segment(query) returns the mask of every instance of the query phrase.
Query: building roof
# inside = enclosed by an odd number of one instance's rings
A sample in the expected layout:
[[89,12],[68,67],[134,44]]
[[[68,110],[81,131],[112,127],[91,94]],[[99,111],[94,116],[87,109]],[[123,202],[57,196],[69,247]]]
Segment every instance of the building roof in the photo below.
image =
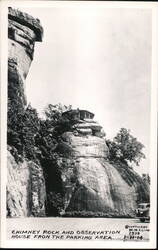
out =
[[80,112],[80,113],[85,112],[89,113],[90,114],[94,117],[94,113],[91,112],[87,110],[73,109],[71,110],[70,110],[63,112],[63,115],[68,114],[75,113],[73,114]]

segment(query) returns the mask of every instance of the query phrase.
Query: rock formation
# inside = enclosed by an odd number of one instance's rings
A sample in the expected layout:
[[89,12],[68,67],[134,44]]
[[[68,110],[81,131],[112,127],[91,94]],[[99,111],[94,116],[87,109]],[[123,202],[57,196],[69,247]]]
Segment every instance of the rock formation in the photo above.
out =
[[[55,138],[52,139],[52,134],[55,128],[51,126],[50,131],[46,131],[47,123],[44,124],[44,131],[49,138],[41,136],[40,132],[36,134],[38,127],[41,132],[40,122],[33,110],[26,106],[25,87],[25,80],[29,70],[33,57],[35,42],[42,41],[43,30],[38,19],[32,17],[15,9],[9,8],[8,15],[8,31],[9,43],[8,66],[8,143],[8,166],[7,189],[7,216],[54,216],[58,215],[69,216],[95,216],[98,214],[102,216],[134,216],[134,211],[138,203],[149,200],[149,189],[138,174],[124,164],[109,163],[108,158],[109,151],[106,144],[105,133],[102,128],[94,119],[94,114],[85,110],[70,110],[62,114],[62,118],[69,122],[68,126],[56,131]],[[33,121],[35,125],[33,129],[30,124]],[[49,144],[49,140],[56,141]],[[49,145],[53,145],[50,151]],[[27,114],[31,115],[27,119]]]
[[[34,19],[34,18],[27,14],[11,8],[10,6],[8,9],[8,67],[8,97],[10,106],[18,97],[19,107],[22,109],[26,103],[26,99],[24,95],[24,89],[25,81],[33,58],[35,42],[42,41],[43,31],[38,19]],[[20,106],[21,103],[21,107]]]
[[[61,211],[62,214],[66,213],[71,215],[74,213],[82,215],[89,212],[96,213],[101,212],[105,215],[110,216],[133,216],[138,202],[142,201],[142,196],[148,199],[149,192],[148,188],[137,174],[126,166],[122,166],[124,175],[120,172],[118,167],[108,163],[108,148],[105,141],[105,134],[101,126],[97,122],[92,119],[94,115],[89,118],[91,113],[87,111],[79,110],[73,110],[63,113],[63,117],[72,117],[76,119],[76,121],[69,130],[60,135],[60,139],[56,148],[57,158],[56,163],[50,168],[54,168],[60,172],[58,179],[60,184],[60,188],[63,198],[63,208]],[[53,182],[53,177],[58,178],[54,174],[51,169],[50,169],[49,176]],[[140,187],[142,187],[141,192],[137,192]]]
[[[35,42],[42,41],[43,30],[38,19],[35,19],[29,15],[15,9],[9,8],[8,11],[8,36],[9,40],[8,47],[9,48],[8,55],[8,134],[15,132],[16,126],[18,125],[16,119],[18,114],[25,112],[26,101],[25,94],[24,95],[25,80],[29,70],[33,56]],[[43,171],[40,165],[27,159],[21,157],[21,161],[16,162],[16,155],[20,158],[15,147],[10,145],[8,148],[8,167],[7,190],[7,215],[12,217],[17,216],[45,216],[45,201],[46,197],[45,190],[45,183],[43,175]],[[18,149],[18,142],[15,143]],[[10,144],[14,145],[13,140]],[[14,125],[13,122],[13,117],[14,119]],[[13,126],[13,131],[11,129]]]
[[45,216],[45,201],[46,197],[45,190],[45,183],[43,175],[43,171],[41,167],[35,163],[24,158],[23,161],[18,163],[16,162],[14,157],[11,153],[11,148],[9,148],[8,153],[8,158],[7,156],[8,161],[7,188],[7,216],[13,217],[26,216]]

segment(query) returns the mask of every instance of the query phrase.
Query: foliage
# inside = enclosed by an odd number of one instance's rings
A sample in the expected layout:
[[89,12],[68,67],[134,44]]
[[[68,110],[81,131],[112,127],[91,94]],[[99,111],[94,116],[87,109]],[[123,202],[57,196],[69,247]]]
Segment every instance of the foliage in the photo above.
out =
[[[20,132],[22,127],[21,118],[22,117],[24,113],[24,109],[22,105],[19,105],[19,103],[17,100],[11,101],[9,98],[8,101],[8,116],[7,127],[8,125],[7,134],[7,139],[8,145],[13,146],[17,149],[19,154],[23,154],[23,150],[21,146],[20,136],[19,132]],[[18,109],[18,113],[17,111]]]
[[66,117],[62,115],[65,111],[69,111],[73,108],[72,107],[70,104],[69,106],[63,105],[61,103],[54,105],[50,104],[46,107],[44,111],[46,118],[45,123],[47,124],[48,128],[48,130],[52,132],[54,137],[57,138],[63,133],[66,131],[70,131],[72,126],[76,121],[75,121],[70,117]]
[[8,145],[12,146],[16,149],[18,154],[36,162],[37,156],[40,152],[37,146],[35,141],[35,137],[39,134],[40,130],[40,121],[38,117],[37,111],[30,106],[32,105],[27,105],[29,106],[25,109],[20,109],[18,108],[16,112],[15,110],[15,106],[9,106],[11,107],[8,111],[8,136],[7,134]]
[[49,104],[45,111],[46,115],[46,120],[39,119],[36,109],[32,108],[30,104],[26,108],[17,100],[11,102],[9,98],[8,105],[8,124],[7,137],[8,145],[12,146],[16,149],[18,154],[27,158],[36,161],[38,157],[39,159],[42,157],[49,159],[52,159],[54,150],[56,148],[58,136],[62,131],[68,129],[67,124],[71,123],[67,120],[65,121],[62,117],[62,111],[69,110],[71,106],[67,107],[60,104],[54,105]]
[[119,132],[114,138],[111,142],[111,140],[108,140],[106,141],[109,148],[109,160],[116,162],[118,160],[123,162],[126,161],[134,162],[137,165],[139,165],[140,160],[145,157],[144,152],[143,154],[142,150],[144,147],[144,145],[140,142],[136,140],[138,139],[134,137],[130,134],[130,130],[128,130],[125,128],[121,128]]
[[61,194],[56,192],[52,192],[52,191],[48,193],[47,198],[48,214],[54,216],[52,215],[59,216],[61,214],[62,214],[64,206],[63,198]]
[[69,106],[63,105],[60,103],[57,104],[53,105],[51,104],[47,104],[49,105],[45,108],[44,113],[46,117],[46,119],[50,120],[50,121],[54,122],[55,125],[61,117],[63,112],[68,111],[72,109],[72,107],[70,104]]
[[[103,212],[79,211],[71,211],[63,214],[64,208],[64,200],[63,202],[64,192],[61,177],[61,173],[62,169],[59,168],[59,165],[64,168],[64,164],[56,164],[60,160],[60,156],[58,152],[63,150],[64,154],[70,155],[70,151],[72,154],[72,148],[67,148],[60,135],[64,132],[72,130],[72,125],[78,121],[72,119],[74,117],[66,117],[61,114],[66,111],[71,110],[72,107],[59,104],[54,105],[50,104],[46,107],[45,111],[46,119],[41,119],[39,118],[36,110],[29,105],[25,108],[21,101],[19,100],[10,101],[10,98],[8,101],[8,141],[9,149],[18,162],[24,157],[34,161],[40,163],[44,170],[44,174],[46,182],[47,198],[47,211],[48,215],[54,216],[77,217],[111,217],[118,213],[113,213],[113,211]],[[127,161],[134,162],[138,165],[141,159],[146,157],[142,152],[144,146],[131,135],[129,130],[122,128],[112,141],[108,140],[107,144],[109,148],[109,160],[115,162],[127,163]],[[144,200],[143,185],[142,184],[138,191]],[[125,179],[127,175],[122,171],[122,175]],[[132,177],[128,179],[133,183]],[[75,175],[73,176],[72,181],[74,182]],[[130,172],[128,176],[132,176]]]
[[108,211],[104,212],[98,211],[87,211],[81,210],[83,211],[66,211],[63,215],[63,217],[79,217],[84,218],[82,217],[89,218],[95,218],[93,217],[98,218],[123,218],[121,217],[126,218],[124,217],[129,218],[132,216],[129,215],[119,214],[118,211]]

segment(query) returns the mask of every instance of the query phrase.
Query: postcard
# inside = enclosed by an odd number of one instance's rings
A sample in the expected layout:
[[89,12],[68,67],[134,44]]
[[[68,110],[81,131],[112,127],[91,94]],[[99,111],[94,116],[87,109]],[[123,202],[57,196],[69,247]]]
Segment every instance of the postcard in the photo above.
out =
[[89,1],[1,1],[1,52],[2,57],[1,74],[1,206],[1,247],[8,248],[111,248],[121,249],[138,248],[144,249],[156,247],[157,168],[157,110],[158,28],[158,3]]

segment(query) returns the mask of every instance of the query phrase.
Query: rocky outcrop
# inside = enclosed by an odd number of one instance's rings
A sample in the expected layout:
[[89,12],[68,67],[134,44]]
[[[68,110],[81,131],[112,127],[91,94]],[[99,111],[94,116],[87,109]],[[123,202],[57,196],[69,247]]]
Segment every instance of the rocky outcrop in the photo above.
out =
[[21,162],[16,163],[15,158],[8,149],[7,165],[8,165],[7,171],[8,169],[7,180],[7,216],[11,217],[30,216],[45,216],[45,181],[43,175],[43,171],[41,167],[33,162],[25,159]]
[[[63,198],[63,208],[61,211],[62,214],[66,213],[72,215],[74,211],[82,216],[85,212],[88,213],[88,212],[96,214],[100,212],[108,216],[133,216],[138,203],[140,202],[142,193],[144,193],[144,198],[149,199],[149,191],[148,187],[144,185],[140,177],[132,170],[126,171],[127,166],[124,166],[124,176],[115,165],[108,162],[108,148],[105,141],[105,134],[101,126],[92,119],[80,119],[71,127],[70,131],[64,132],[60,137],[58,145],[56,149],[57,157],[56,163],[50,167],[55,168],[60,172],[60,182]],[[141,185],[141,194],[138,190]]]
[[17,99],[19,107],[23,109],[26,103],[26,99],[24,95],[24,91],[25,81],[33,58],[35,42],[42,41],[43,30],[38,19],[35,19],[29,15],[18,10],[12,9],[10,6],[8,9],[8,93],[9,105],[12,105]]
[[7,186],[7,216],[13,217],[16,216],[45,216],[45,198],[46,200],[45,183],[42,168],[38,160],[36,163],[27,159],[22,155],[23,147],[19,142],[21,140],[17,136],[21,125],[18,119],[24,112],[26,108],[26,100],[24,88],[25,88],[25,81],[33,58],[35,42],[42,40],[43,30],[38,19],[35,19],[27,14],[11,8],[9,8],[8,11],[8,142],[9,142],[7,163],[8,167]]

